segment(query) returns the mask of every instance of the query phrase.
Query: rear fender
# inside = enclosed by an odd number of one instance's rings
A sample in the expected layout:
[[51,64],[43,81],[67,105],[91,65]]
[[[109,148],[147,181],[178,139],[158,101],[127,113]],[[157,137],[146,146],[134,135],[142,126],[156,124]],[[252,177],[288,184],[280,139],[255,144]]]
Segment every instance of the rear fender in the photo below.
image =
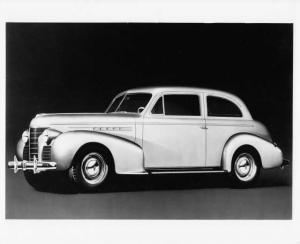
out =
[[270,142],[260,137],[250,134],[239,134],[230,138],[226,143],[223,151],[222,160],[223,169],[226,171],[231,172],[232,161],[234,154],[240,147],[245,146],[250,146],[254,148],[258,153],[260,157],[261,161],[262,167],[266,169],[268,168],[272,168],[281,166],[283,159],[281,150],[277,146]]

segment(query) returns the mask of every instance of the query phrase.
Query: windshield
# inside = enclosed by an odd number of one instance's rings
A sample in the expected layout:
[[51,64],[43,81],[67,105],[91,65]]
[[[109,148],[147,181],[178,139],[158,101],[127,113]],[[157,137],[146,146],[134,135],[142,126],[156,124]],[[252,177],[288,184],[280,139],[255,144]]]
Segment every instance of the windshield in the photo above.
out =
[[120,103],[123,99],[125,95],[122,95],[118,97],[113,100],[113,102],[109,107],[106,112],[108,113],[113,112],[115,112],[118,107]]
[[138,113],[138,109],[141,107],[145,108],[149,101],[152,95],[148,93],[133,93],[131,94],[126,94],[116,98],[109,108],[108,107],[107,113],[118,112],[122,113],[120,112],[127,113],[125,112],[132,113]]

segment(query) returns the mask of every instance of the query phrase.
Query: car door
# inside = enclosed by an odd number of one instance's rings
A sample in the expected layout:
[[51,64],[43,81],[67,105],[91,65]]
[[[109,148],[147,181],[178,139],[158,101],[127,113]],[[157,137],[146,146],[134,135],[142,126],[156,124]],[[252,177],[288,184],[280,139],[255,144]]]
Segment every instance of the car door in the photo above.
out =
[[166,93],[158,96],[156,101],[148,113],[144,117],[143,140],[143,148],[144,152],[145,168],[154,168],[171,169],[199,167],[205,167],[205,143],[206,132],[205,121],[201,110],[202,104],[202,95],[195,93]]

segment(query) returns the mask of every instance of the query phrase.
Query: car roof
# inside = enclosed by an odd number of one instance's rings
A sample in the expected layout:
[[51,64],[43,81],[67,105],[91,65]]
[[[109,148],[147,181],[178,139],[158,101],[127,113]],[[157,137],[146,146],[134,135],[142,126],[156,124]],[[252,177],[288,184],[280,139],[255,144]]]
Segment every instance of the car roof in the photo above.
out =
[[131,93],[139,92],[144,93],[150,93],[155,94],[163,92],[195,92],[208,93],[212,93],[216,94],[225,95],[237,98],[235,95],[228,92],[223,91],[214,89],[203,88],[195,87],[174,86],[173,86],[165,86],[161,87],[150,87],[138,88],[130,89],[124,92]]

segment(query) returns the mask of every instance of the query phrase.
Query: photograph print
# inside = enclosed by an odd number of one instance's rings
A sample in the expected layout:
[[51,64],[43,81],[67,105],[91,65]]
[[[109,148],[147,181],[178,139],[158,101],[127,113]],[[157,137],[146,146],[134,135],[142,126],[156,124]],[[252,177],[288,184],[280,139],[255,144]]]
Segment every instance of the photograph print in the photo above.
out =
[[293,62],[293,24],[225,23],[214,24],[196,23],[26,23],[8,22],[6,28],[6,219],[292,219],[292,214]]

